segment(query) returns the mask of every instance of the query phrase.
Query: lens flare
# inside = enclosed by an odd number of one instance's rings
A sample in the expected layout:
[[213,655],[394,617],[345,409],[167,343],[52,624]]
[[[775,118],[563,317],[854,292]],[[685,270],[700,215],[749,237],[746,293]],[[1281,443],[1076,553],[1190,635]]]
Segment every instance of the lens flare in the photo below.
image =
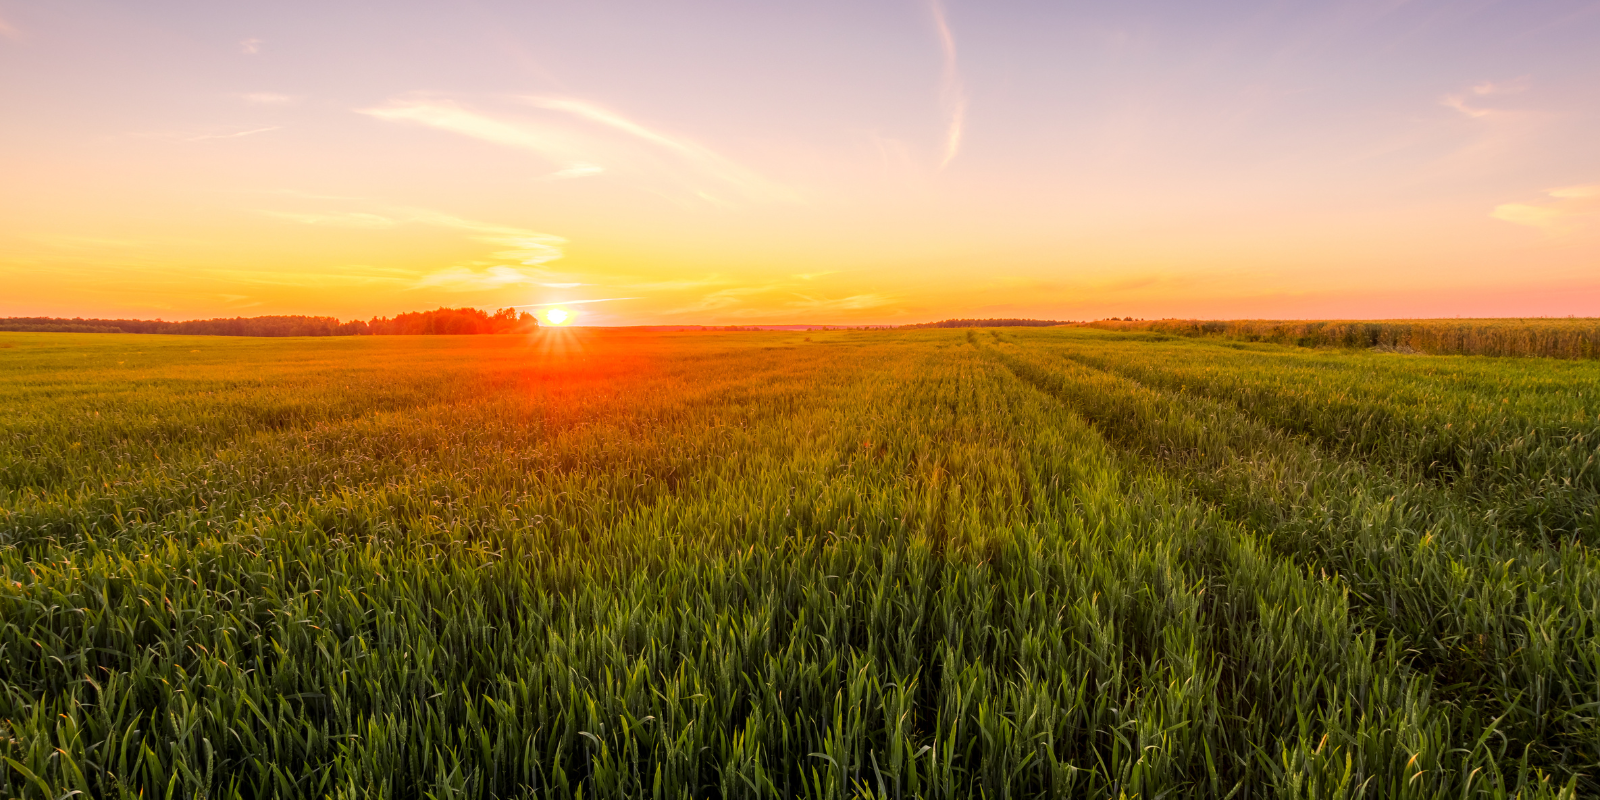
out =
[[549,324],[558,326],[564,324],[571,318],[571,314],[566,310],[559,308],[551,308],[546,311],[545,316]]

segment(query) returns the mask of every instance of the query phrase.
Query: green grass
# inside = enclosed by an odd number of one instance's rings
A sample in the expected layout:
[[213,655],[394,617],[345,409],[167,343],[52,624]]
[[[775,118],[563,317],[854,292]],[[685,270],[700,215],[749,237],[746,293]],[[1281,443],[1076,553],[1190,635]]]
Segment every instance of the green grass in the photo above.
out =
[[1375,348],[1436,354],[1542,357],[1570,359],[1600,359],[1600,318],[1567,318],[1362,320],[1107,320],[1082,324],[1093,328],[1122,331],[1145,331],[1189,337],[1215,337],[1252,342],[1269,342],[1307,347]]
[[1342,353],[1076,329],[712,333],[543,332],[533,336],[274,339],[0,333],[0,796],[193,797],[1575,797],[1600,791],[1600,567],[1594,556],[1600,365],[1583,361]]

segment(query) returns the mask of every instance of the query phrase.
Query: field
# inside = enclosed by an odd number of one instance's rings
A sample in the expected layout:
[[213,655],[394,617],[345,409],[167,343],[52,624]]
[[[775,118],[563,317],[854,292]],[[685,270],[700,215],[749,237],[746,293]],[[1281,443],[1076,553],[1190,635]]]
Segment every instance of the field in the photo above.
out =
[[1530,356],[1575,359],[1600,359],[1600,318],[1535,318],[1531,319],[1335,320],[1236,320],[1230,321],[1173,319],[1155,320],[1106,320],[1084,324],[1098,329],[1151,332],[1194,337],[1216,337],[1253,342],[1271,342],[1309,347],[1378,348],[1444,355]]
[[0,797],[125,797],[1574,797],[1600,794],[1600,377],[1597,360],[1394,355],[1078,328],[697,333],[548,330],[533,335],[283,339],[0,333]]

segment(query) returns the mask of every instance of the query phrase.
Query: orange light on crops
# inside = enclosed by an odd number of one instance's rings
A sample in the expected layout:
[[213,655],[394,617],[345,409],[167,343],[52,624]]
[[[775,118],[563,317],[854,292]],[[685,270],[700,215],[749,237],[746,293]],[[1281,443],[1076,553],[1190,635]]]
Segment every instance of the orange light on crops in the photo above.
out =
[[546,310],[545,315],[546,320],[549,324],[559,326],[564,324],[572,318],[572,314],[566,310],[559,308],[551,308]]

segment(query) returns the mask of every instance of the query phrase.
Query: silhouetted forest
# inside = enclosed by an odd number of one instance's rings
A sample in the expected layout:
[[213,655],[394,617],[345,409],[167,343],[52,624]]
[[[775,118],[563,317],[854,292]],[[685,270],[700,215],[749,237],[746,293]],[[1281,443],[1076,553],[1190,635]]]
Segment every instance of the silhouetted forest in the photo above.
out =
[[121,319],[24,317],[0,318],[0,331],[98,333],[128,333],[275,337],[367,335],[488,334],[522,332],[537,329],[539,324],[532,314],[505,307],[491,314],[475,308],[440,308],[432,311],[402,313],[393,318],[377,317],[369,321],[355,320],[343,322],[334,317],[278,316],[244,317],[181,321]]
[[425,335],[432,334],[455,335],[509,333],[536,329],[539,325],[536,317],[526,312],[519,313],[510,308],[503,308],[491,314],[472,308],[449,309],[442,308],[432,311],[402,313],[393,318],[375,318],[365,324],[372,335]]

